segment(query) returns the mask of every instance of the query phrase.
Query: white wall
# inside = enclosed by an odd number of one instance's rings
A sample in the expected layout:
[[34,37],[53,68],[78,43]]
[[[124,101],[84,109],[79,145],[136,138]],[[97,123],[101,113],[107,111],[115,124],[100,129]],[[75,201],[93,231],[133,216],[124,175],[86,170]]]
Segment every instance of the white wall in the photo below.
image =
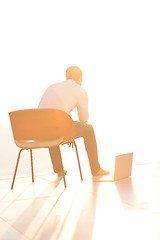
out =
[[[11,1],[1,0],[0,5],[0,78],[1,82],[0,95],[0,126],[1,130],[0,139],[1,144],[0,159],[0,171],[9,175],[12,163],[14,165],[17,152],[13,143],[8,116],[8,112],[14,109],[36,107],[43,92],[48,85],[56,81],[64,80],[66,67],[73,64],[81,67],[84,74],[83,80],[90,97],[90,122],[94,124],[100,151],[100,157],[107,157],[112,151],[116,153],[134,150],[137,162],[160,160],[160,148],[159,105],[160,101],[159,86],[160,74],[159,70],[160,62],[160,9],[158,0],[113,1],[91,0],[27,1]],[[47,164],[46,169],[51,166]]]

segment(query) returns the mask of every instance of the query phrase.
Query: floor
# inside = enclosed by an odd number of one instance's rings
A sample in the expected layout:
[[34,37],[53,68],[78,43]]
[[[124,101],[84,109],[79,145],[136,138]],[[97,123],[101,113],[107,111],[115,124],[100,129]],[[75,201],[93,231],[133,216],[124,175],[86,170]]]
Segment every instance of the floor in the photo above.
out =
[[116,239],[131,240],[160,240],[160,163],[148,163],[138,164],[133,161],[132,172],[132,177],[115,182],[99,182],[91,176],[88,168],[83,166],[83,176],[84,180],[81,182],[79,174],[77,170],[69,170],[66,178],[68,187],[64,190],[63,179],[59,178],[54,173],[35,174],[35,182],[31,183],[31,175],[17,176],[13,190],[11,190],[11,184],[12,178],[4,178],[0,180],[0,240],[45,240],[100,240],[118,240]]

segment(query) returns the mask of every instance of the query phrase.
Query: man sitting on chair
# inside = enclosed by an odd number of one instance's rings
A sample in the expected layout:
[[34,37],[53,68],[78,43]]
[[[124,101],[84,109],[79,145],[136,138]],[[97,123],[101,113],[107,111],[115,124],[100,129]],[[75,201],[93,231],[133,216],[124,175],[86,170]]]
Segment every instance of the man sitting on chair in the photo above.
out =
[[[101,176],[109,174],[109,171],[102,169],[98,160],[98,153],[96,139],[94,131],[93,126],[87,123],[89,117],[88,108],[88,96],[84,88],[81,87],[82,83],[82,72],[80,68],[76,66],[71,66],[66,69],[66,80],[61,82],[56,83],[49,86],[44,93],[42,97],[38,106],[40,108],[53,108],[62,110],[70,114],[76,107],[79,121],[75,121],[76,133],[76,138],[83,137],[85,147],[87,154],[92,175],[95,176]],[[63,170],[62,163],[60,148],[57,146],[49,149],[50,156],[52,161],[54,172],[61,176],[65,175],[67,171]]]

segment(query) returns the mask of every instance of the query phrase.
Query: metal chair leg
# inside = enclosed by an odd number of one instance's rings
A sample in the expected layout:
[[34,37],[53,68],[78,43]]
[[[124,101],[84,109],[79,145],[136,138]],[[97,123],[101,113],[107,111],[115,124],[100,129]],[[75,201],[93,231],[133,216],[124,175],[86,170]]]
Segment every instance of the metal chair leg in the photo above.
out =
[[66,180],[64,175],[63,178],[65,189],[66,187]]
[[75,148],[76,152],[77,159],[78,163],[79,171],[81,179],[82,182],[83,179],[82,173],[81,169],[79,156],[78,151],[78,150],[77,146],[74,140],[73,144]]
[[[78,151],[78,150],[75,140],[71,140],[73,141],[69,141],[62,144],[62,145],[67,144],[70,146],[68,147],[72,146],[70,147],[75,147],[77,160],[78,162],[79,171],[81,179],[82,182],[83,178],[82,173],[80,162]],[[63,178],[65,189],[66,187],[66,183],[65,176],[63,176]],[[62,166],[63,168],[63,164],[62,162]]]
[[[16,165],[13,178],[11,187],[11,191],[13,189],[16,176],[18,167],[21,154],[21,152],[24,150],[28,150],[26,149],[21,149],[19,152]],[[33,164],[33,160],[32,149],[30,149],[30,153],[31,165],[32,181],[33,183],[34,181],[34,175]]]
[[16,176],[17,171],[20,158],[21,152],[25,149],[21,149],[19,152],[16,165],[13,178],[11,187],[11,191],[13,189],[14,183]]
[[31,164],[31,168],[32,178],[32,182],[34,182],[34,176],[33,163],[33,158],[32,149],[30,149],[30,154]]
[[[67,187],[66,183],[66,179],[64,174],[63,177],[64,185],[65,189]],[[62,164],[62,168],[64,173],[64,170],[63,161],[61,162]]]

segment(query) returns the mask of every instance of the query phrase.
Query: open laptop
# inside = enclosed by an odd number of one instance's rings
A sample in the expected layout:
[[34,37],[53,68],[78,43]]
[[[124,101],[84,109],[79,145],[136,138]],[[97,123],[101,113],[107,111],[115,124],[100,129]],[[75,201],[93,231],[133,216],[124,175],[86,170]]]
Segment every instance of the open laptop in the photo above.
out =
[[102,182],[100,181],[107,182],[112,182],[124,179],[130,177],[132,172],[132,167],[133,153],[131,152],[132,153],[127,153],[119,155],[118,154],[115,158],[114,170],[113,174],[111,173],[108,175],[102,177],[98,177],[94,178],[94,181]]

